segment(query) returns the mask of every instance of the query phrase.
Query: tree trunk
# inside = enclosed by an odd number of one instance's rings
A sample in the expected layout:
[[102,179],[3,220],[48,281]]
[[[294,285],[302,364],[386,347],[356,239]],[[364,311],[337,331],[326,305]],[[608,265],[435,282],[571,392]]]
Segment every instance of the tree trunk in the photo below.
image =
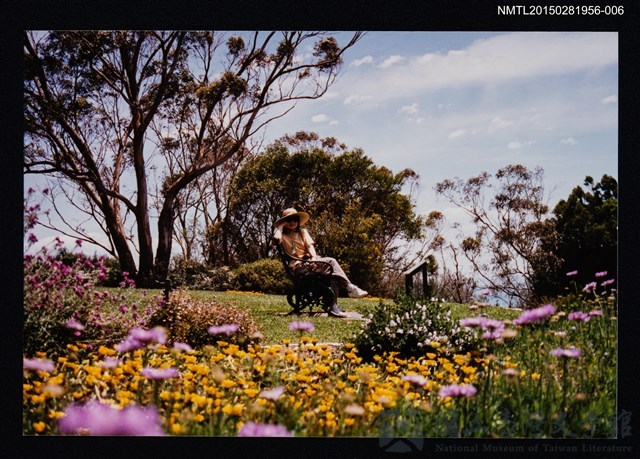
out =
[[175,215],[174,206],[177,195],[167,193],[158,219],[158,243],[156,251],[155,264],[155,275],[158,280],[163,280],[168,276],[171,254]]

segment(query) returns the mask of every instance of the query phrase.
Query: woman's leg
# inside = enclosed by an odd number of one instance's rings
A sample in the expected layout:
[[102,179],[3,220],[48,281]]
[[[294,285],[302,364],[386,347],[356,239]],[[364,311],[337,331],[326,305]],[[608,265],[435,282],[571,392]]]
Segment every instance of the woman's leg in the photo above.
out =
[[[329,257],[321,257],[316,260],[321,261],[328,263],[332,266],[333,270],[333,277],[337,282],[340,287],[347,290],[348,295],[353,298],[361,298],[367,295],[368,293],[353,284],[348,278],[344,271],[339,264],[336,259]],[[336,295],[339,293],[336,289]]]

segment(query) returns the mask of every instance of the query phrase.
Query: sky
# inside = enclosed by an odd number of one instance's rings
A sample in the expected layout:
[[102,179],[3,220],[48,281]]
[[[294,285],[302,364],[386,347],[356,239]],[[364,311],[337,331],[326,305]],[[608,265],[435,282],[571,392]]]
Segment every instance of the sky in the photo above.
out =
[[[618,178],[618,34],[614,32],[532,32],[528,33],[416,32],[369,32],[352,48],[347,50],[339,79],[322,98],[298,103],[292,112],[268,125],[264,133],[266,143],[300,130],[317,132],[321,137],[334,137],[351,148],[359,148],[378,165],[398,172],[406,168],[412,168],[420,176],[420,192],[416,199],[416,212],[424,215],[435,209],[443,212],[449,223],[464,223],[463,213],[435,195],[434,186],[442,180],[457,177],[465,179],[485,171],[492,173],[509,164],[521,164],[532,169],[539,166],[545,170],[545,190],[551,207],[564,198],[589,175],[598,181],[604,173]],[[40,241],[33,249],[51,240],[55,234],[40,230],[35,232]],[[344,44],[351,34],[340,31],[335,37]],[[41,182],[27,175],[24,189]]]
[[275,122],[267,128],[267,138],[274,138],[300,130],[315,131],[322,137],[331,136],[353,148],[361,148],[376,164],[385,166],[396,172],[408,167],[419,173],[421,189],[415,208],[420,214],[439,209],[449,218],[457,218],[461,214],[435,195],[434,186],[444,179],[458,177],[465,179],[485,171],[492,173],[509,164],[522,164],[529,168],[542,167],[545,172],[545,189],[551,206],[564,198],[589,175],[598,181],[605,173],[617,178],[618,70],[618,34],[605,32],[567,33],[370,32],[347,53],[341,78],[322,99],[297,104],[294,115]]

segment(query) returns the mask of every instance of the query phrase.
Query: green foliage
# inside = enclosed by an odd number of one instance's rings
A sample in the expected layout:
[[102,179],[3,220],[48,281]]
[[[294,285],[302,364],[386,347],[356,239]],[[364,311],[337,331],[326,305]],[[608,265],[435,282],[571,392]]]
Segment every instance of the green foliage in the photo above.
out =
[[235,290],[279,294],[283,294],[292,285],[290,280],[288,279],[281,261],[274,259],[264,259],[254,262],[245,264],[240,266],[234,270],[235,279],[233,285]]
[[[270,239],[274,222],[285,208],[293,206],[311,213],[312,217],[307,226],[315,241],[318,254],[337,258],[353,282],[374,293],[379,293],[385,267],[397,270],[404,257],[399,251],[412,242],[421,240],[425,222],[414,213],[412,198],[402,192],[417,181],[417,175],[408,169],[395,174],[385,167],[378,166],[359,149],[347,150],[333,139],[319,140],[315,134],[297,133],[295,137],[288,137],[269,146],[266,152],[246,163],[236,174],[228,191],[231,198],[226,226],[218,228],[217,234],[210,234],[214,238],[226,234],[234,252],[233,257],[237,263],[245,263],[268,257]],[[284,142],[291,144],[297,150],[291,152]]]
[[[579,186],[574,188],[566,200],[561,200],[554,209],[554,216],[551,220],[558,235],[557,245],[547,247],[555,252],[563,261],[557,270],[540,270],[537,285],[537,291],[540,296],[553,296],[564,293],[564,289],[572,282],[584,285],[592,281],[596,272],[607,271],[612,278],[617,271],[617,212],[618,208],[617,181],[609,175],[603,175],[600,182],[594,183],[593,177],[586,177],[584,183],[586,190]],[[568,278],[565,273],[578,270],[576,277]]]
[[[170,296],[169,302],[152,316],[148,323],[148,327],[161,326],[167,330],[169,341],[186,343],[193,347],[199,347],[210,344],[215,344],[218,339],[241,345],[245,345],[255,338],[258,329],[249,312],[229,303],[221,303],[214,300],[204,301],[198,299],[183,291],[175,291]],[[238,331],[230,336],[220,335],[213,335],[208,332],[209,327],[225,325],[226,324],[234,324],[238,326]]]
[[464,327],[460,326],[458,320],[452,318],[450,306],[434,302],[430,302],[421,304],[410,298],[402,297],[394,305],[379,303],[369,316],[369,320],[361,329],[354,338],[354,344],[363,358],[370,358],[374,355],[380,355],[386,352],[396,352],[402,357],[420,356],[434,349],[446,348],[452,352],[461,352],[466,351],[476,346],[474,334]]
[[225,290],[230,288],[233,282],[233,273],[229,268],[224,266],[216,268],[209,267],[205,264],[192,260],[186,260],[182,257],[177,257],[173,258],[170,273],[170,278],[172,287],[179,287],[196,290]]

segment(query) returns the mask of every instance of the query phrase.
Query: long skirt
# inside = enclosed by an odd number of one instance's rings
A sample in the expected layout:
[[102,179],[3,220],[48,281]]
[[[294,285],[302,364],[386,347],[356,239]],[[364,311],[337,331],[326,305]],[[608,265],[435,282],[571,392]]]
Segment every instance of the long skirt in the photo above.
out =
[[[329,257],[316,257],[313,261],[318,261],[322,262],[327,263],[333,268],[332,279],[340,288],[345,288],[351,283],[344,271],[339,264],[335,258]],[[293,268],[295,273],[300,272],[306,269],[305,265],[309,265],[306,263],[301,263]]]

